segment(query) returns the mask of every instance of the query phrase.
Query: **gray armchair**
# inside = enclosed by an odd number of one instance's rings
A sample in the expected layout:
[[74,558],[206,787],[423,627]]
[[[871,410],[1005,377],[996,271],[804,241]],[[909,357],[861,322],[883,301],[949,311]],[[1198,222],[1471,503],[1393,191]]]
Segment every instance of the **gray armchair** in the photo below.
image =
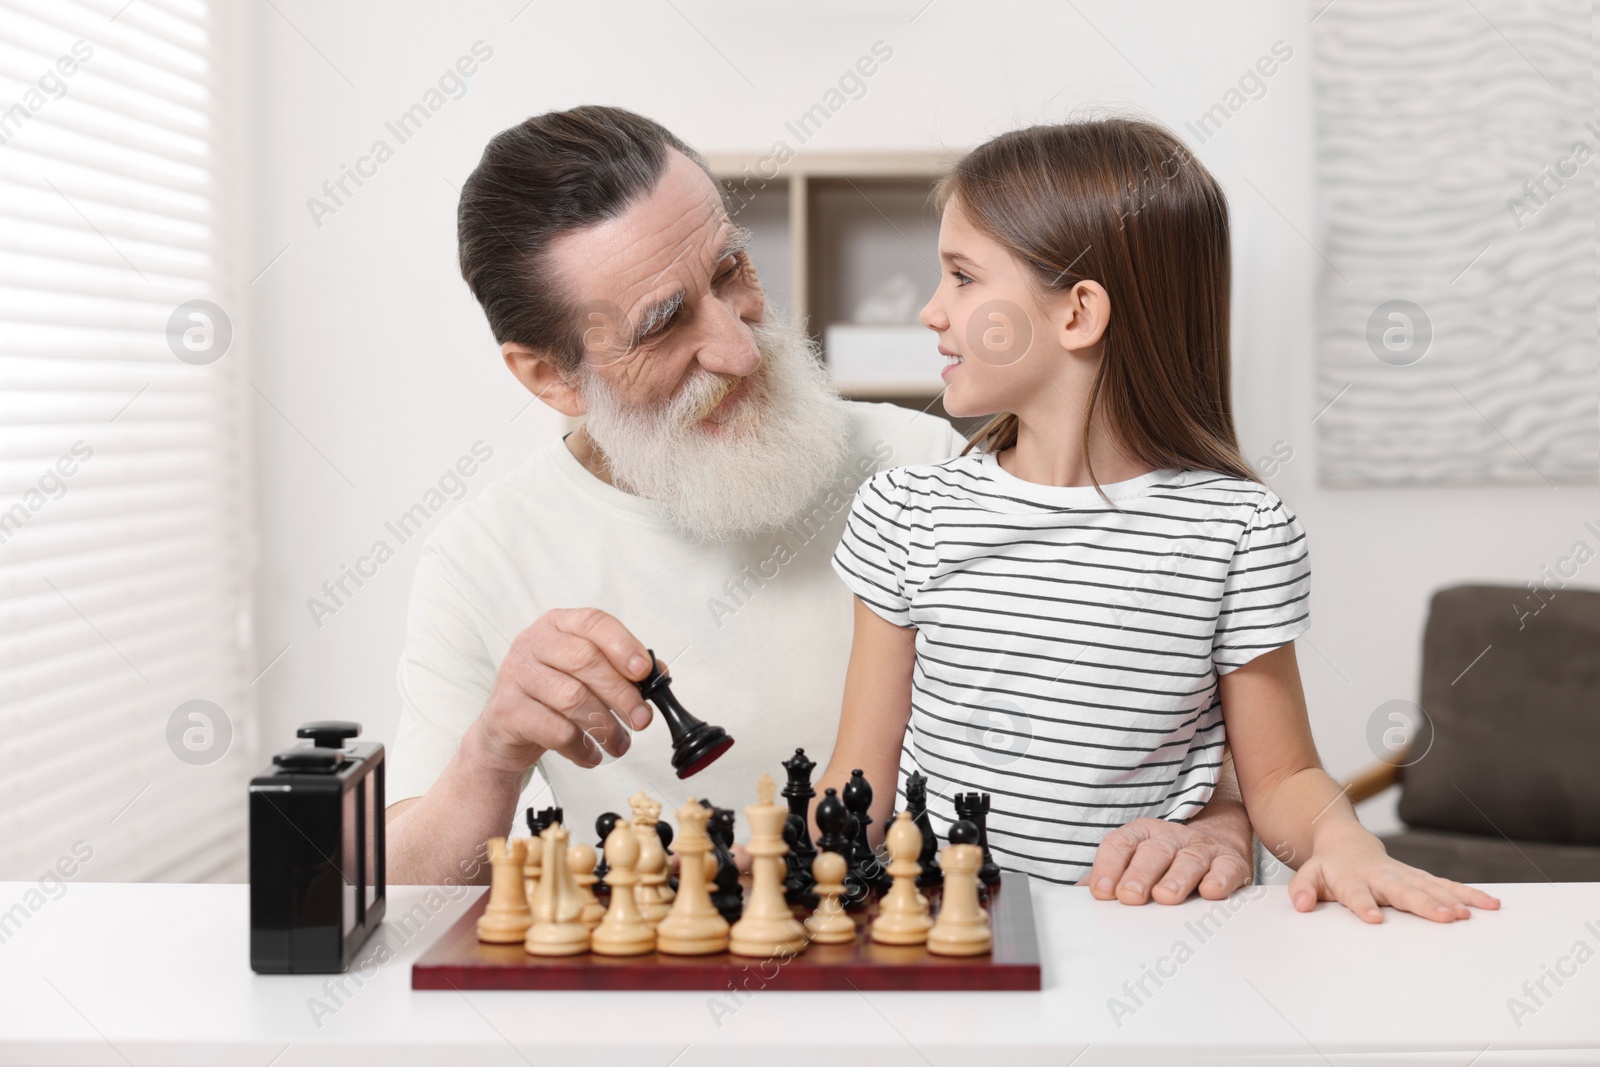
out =
[[1392,857],[1461,882],[1600,881],[1600,591],[1570,587],[1546,593],[1541,610],[1523,615],[1541,602],[1523,587],[1468,585],[1439,590],[1432,599],[1424,640],[1420,700],[1428,721],[1412,740],[1406,757],[1370,768],[1344,784],[1354,803],[1396,784],[1402,789],[1398,811],[1406,829],[1381,838]]

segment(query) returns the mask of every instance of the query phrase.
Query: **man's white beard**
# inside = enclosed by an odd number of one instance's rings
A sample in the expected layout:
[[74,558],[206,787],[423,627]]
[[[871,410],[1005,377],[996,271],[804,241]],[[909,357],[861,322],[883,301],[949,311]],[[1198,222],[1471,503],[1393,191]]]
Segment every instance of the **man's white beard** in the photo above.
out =
[[809,509],[826,485],[838,477],[849,450],[847,408],[833,388],[809,338],[788,323],[763,323],[752,328],[762,364],[750,376],[750,391],[713,436],[698,424],[742,379],[698,369],[666,404],[646,411],[620,403],[608,383],[583,364],[578,386],[586,407],[585,430],[619,488],[656,503],[679,530],[702,542],[740,539],[785,526]]

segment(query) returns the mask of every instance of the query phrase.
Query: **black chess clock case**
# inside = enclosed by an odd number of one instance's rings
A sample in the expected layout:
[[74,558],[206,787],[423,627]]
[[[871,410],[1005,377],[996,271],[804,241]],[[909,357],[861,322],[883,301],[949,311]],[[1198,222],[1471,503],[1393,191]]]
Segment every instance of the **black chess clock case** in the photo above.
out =
[[360,725],[346,722],[317,722],[301,727],[297,735],[311,742],[278,753],[269,767],[249,784],[250,940],[251,968],[258,973],[333,973],[345,970],[365,940],[380,925],[385,912],[384,795],[384,750],[382,744],[354,741]]

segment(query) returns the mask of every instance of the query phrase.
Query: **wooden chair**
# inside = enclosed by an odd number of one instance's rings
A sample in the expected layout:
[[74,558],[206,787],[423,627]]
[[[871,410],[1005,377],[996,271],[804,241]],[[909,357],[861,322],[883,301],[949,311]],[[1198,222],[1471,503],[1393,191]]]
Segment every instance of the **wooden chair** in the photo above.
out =
[[1462,882],[1600,881],[1600,591],[1574,588],[1544,590],[1542,598],[1515,586],[1465,585],[1439,590],[1432,599],[1424,640],[1420,702],[1427,720],[1412,739],[1407,755],[1363,770],[1344,784],[1356,804],[1398,784],[1402,789],[1398,811],[1406,829],[1382,838],[1390,854],[1404,862]]

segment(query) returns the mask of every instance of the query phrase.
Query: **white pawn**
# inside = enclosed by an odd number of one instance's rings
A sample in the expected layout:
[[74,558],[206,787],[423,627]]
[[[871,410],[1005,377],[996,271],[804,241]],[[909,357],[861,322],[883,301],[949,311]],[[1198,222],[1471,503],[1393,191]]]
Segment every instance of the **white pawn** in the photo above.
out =
[[892,859],[887,869],[893,880],[891,887],[880,903],[878,916],[871,925],[872,941],[893,945],[921,945],[927,940],[933,921],[928,913],[928,901],[917,889],[915,881],[922,868],[915,858],[920,855],[922,836],[907,810],[902,810],[891,825],[886,835],[886,843]]
[[927,937],[927,951],[937,955],[960,956],[982,955],[991,951],[992,939],[989,916],[979,903],[977,873],[983,861],[982,848],[976,844],[977,832],[975,825],[967,820],[959,820],[952,827],[949,834],[951,843],[939,853],[943,875],[940,912]]
[[853,943],[858,935],[855,922],[842,906],[839,898],[846,888],[843,883],[848,865],[840,854],[825,851],[817,854],[812,865],[812,873],[815,880],[815,889],[820,898],[818,906],[804,924],[813,942],[821,944],[836,944]]
[[638,877],[635,870],[640,850],[638,837],[629,824],[619,822],[604,844],[605,856],[610,869],[606,879],[612,887],[609,909],[591,936],[591,949],[595,954],[609,956],[634,956],[652,952],[655,947],[655,931],[639,912],[634,892]]
[[476,924],[478,940],[489,943],[514,944],[523,941],[533,918],[524,889],[523,868],[529,839],[495,837],[487,841],[487,850],[492,869],[491,884],[487,908]]
[[524,943],[526,953],[542,956],[565,956],[581,954],[590,949],[590,931],[580,920],[584,903],[566,867],[567,830],[558,824],[552,824],[541,833],[543,856],[539,886],[533,911],[533,924],[528,930]]
[[594,872],[598,863],[598,856],[594,847],[584,842],[569,846],[567,853],[568,866],[583,903],[580,919],[591,931],[602,921],[605,909],[594,894],[592,887],[599,880]]

